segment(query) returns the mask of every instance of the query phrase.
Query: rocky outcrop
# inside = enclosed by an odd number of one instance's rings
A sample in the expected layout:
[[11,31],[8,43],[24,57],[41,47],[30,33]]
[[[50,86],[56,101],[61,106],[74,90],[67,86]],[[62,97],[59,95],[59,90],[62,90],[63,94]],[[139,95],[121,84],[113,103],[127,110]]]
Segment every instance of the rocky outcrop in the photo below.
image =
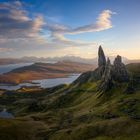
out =
[[104,52],[101,46],[99,46],[98,55],[98,67],[101,67],[106,65],[106,59],[104,53]]
[[115,59],[114,61],[113,72],[113,79],[116,81],[121,82],[125,82],[129,81],[129,78],[128,73],[125,66],[122,62],[122,60],[121,56],[118,55]]
[[102,77],[104,73],[106,65],[106,58],[103,50],[101,46],[99,46],[98,53],[98,67],[95,71],[96,74],[95,75],[97,80],[100,80]]
[[114,65],[111,65],[109,58],[108,58],[107,62],[105,66],[105,69],[101,78],[101,81],[98,87],[98,91],[105,92],[109,90],[115,85],[118,83],[123,82],[128,82],[129,80],[129,76],[125,66],[122,62],[122,60],[121,56],[118,55],[115,59],[114,61]]
[[129,80],[129,76],[125,66],[122,62],[122,60],[121,56],[118,55],[115,59],[114,61],[114,65],[111,65],[109,58],[108,58],[107,62],[105,66],[105,69],[102,76],[101,81],[98,87],[98,91],[105,92],[111,89],[113,86],[114,85],[121,82],[128,82]]
[[101,46],[99,46],[98,55],[98,67],[93,71],[89,71],[82,74],[80,75],[82,76],[78,77],[79,78],[75,80],[72,84],[73,85],[79,85],[83,84],[87,82],[91,82],[100,80],[102,77],[104,73],[106,64],[106,59],[104,53],[104,52]]
[[105,70],[101,79],[101,81],[98,88],[99,91],[103,92],[107,91],[112,88],[113,84],[112,69],[111,62],[110,64],[110,59],[108,58],[105,68]]
[[125,66],[122,62],[122,58],[119,55],[115,58],[114,63],[112,66],[111,63],[109,59],[109,57],[107,61],[106,62],[106,58],[103,50],[101,46],[99,46],[98,55],[98,66],[94,71],[90,71],[82,74],[77,80],[73,82],[73,85],[78,85],[83,84],[87,82],[95,82],[99,81],[98,83],[97,90],[100,92],[105,92],[109,90],[114,86],[121,82],[128,82],[129,80],[129,76]]

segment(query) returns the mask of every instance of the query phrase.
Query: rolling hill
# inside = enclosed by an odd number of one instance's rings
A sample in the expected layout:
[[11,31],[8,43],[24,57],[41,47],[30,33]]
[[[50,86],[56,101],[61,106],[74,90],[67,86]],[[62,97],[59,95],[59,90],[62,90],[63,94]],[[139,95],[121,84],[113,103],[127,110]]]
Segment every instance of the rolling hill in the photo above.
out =
[[66,77],[70,74],[77,73],[81,73],[86,71],[91,70],[95,68],[95,66],[90,64],[81,63],[66,61],[61,61],[63,62],[58,62],[53,64],[49,63],[35,63],[31,65],[18,68],[11,71],[7,73],[0,75],[0,83],[4,83],[17,84],[23,82],[30,82],[32,80],[46,79],[51,78],[55,78]]
[[84,73],[70,85],[61,85],[51,88],[40,90],[42,91],[24,92],[19,90],[17,91],[6,91],[0,98],[0,108],[6,107],[7,109],[15,115],[15,118],[7,120],[5,119],[0,119],[0,140],[12,140],[17,139],[22,140],[26,139],[27,140],[136,140],[140,139],[140,74],[139,63],[135,64],[129,64],[125,66],[122,62],[120,56],[117,56],[115,60],[113,65],[111,65],[109,59],[106,61],[104,54],[102,49],[100,47],[99,60],[99,66],[93,71],[89,71]]

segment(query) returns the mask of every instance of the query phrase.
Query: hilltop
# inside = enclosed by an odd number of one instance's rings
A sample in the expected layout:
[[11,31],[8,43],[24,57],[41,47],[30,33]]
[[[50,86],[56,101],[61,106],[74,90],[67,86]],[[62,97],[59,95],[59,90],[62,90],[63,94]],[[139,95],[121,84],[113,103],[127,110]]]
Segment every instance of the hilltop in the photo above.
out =
[[51,78],[55,78],[66,77],[70,74],[77,73],[81,73],[90,70],[94,69],[95,67],[94,65],[82,63],[66,61],[60,61],[62,62],[52,63],[35,63],[31,65],[18,68],[11,71],[7,73],[0,75],[0,83],[7,83],[18,84],[22,82],[30,82],[32,80],[46,79]]
[[3,140],[7,139],[8,140],[16,139],[22,140],[26,139],[27,140],[136,140],[140,139],[140,68],[140,63],[124,65],[119,54],[115,59],[113,64],[111,64],[109,59],[107,59],[101,46],[98,52],[98,67],[94,70],[89,71],[84,73],[70,85],[60,85],[52,88],[44,89],[40,91],[36,91],[26,92],[20,90],[16,91],[9,91],[4,93],[0,98],[0,108],[5,107],[17,117],[9,120],[1,119],[0,122],[0,139]]

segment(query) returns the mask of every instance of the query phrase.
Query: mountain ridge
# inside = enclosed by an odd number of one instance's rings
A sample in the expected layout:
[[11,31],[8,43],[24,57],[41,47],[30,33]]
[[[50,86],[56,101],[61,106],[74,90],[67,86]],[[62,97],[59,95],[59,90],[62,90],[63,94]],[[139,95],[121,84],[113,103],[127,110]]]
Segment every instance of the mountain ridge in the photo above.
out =
[[11,71],[0,75],[0,83],[7,83],[18,84],[26,81],[27,82],[31,81],[32,80],[46,79],[51,78],[57,78],[66,77],[71,74],[76,73],[81,73],[85,71],[90,70],[95,68],[95,66],[93,65],[82,63],[66,61],[54,63],[35,63],[31,65],[18,68],[15,69]]
[[[29,63],[44,62],[51,62],[66,61],[70,61],[82,63],[93,64],[97,65],[98,63],[97,59],[98,59],[97,57],[93,58],[84,58],[77,56],[71,56],[55,57],[42,57],[38,58],[40,57],[30,56],[24,56],[26,57],[16,58],[0,58],[0,65],[14,64],[23,63]],[[129,59],[125,57],[122,57],[123,61],[125,64],[132,63],[140,62],[140,59],[132,60]],[[114,62],[115,56],[108,56],[112,62],[113,60]]]

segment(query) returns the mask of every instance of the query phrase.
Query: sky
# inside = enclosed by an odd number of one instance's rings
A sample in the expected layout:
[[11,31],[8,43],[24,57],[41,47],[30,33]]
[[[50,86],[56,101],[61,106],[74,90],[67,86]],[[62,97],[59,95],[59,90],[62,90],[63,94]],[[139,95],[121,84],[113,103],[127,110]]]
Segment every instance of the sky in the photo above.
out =
[[122,56],[126,57],[130,59],[140,59],[140,0],[21,0],[17,1],[13,0],[0,0],[0,58],[16,58],[25,56],[48,57],[74,56],[78,56],[86,58],[93,58],[97,56],[97,52],[99,45],[102,45],[106,55],[109,56],[113,56],[118,54]]

